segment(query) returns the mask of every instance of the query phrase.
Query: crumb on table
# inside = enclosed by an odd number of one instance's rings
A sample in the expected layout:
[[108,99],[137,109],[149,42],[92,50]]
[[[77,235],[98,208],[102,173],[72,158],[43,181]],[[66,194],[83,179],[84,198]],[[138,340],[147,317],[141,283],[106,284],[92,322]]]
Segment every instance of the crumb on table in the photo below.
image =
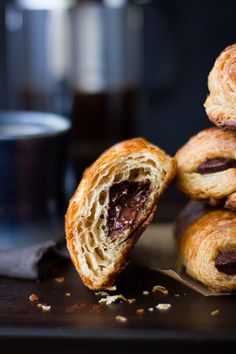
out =
[[31,302],[35,302],[39,300],[37,295],[33,293],[29,296],[29,301]]
[[216,309],[211,312],[211,316],[215,316],[219,314],[219,309]]
[[116,321],[119,322],[123,323],[127,322],[127,318],[123,316],[117,315],[115,318]]
[[155,307],[159,310],[167,310],[171,308],[171,304],[167,303],[160,303]]
[[95,292],[95,295],[103,297],[105,297],[109,296],[109,293],[108,293],[104,291],[97,291],[99,292]]
[[143,290],[143,295],[148,296],[149,295],[149,291],[145,290]]
[[63,283],[65,280],[66,279],[62,276],[54,278],[54,281],[58,283]]
[[168,290],[163,286],[159,285],[155,285],[154,287],[153,285],[152,292],[159,292],[165,295],[169,294],[168,293]]
[[49,305],[45,305],[43,303],[41,307],[43,312],[50,312],[51,308],[51,306]]
[[109,305],[118,301],[122,301],[127,302],[130,304],[131,304],[137,300],[133,299],[129,299],[124,296],[125,295],[120,294],[118,295],[107,295],[107,296],[100,299],[99,302],[100,303],[102,304],[103,303],[107,305]]
[[137,314],[142,315],[145,313],[145,310],[142,308],[138,309],[136,311]]

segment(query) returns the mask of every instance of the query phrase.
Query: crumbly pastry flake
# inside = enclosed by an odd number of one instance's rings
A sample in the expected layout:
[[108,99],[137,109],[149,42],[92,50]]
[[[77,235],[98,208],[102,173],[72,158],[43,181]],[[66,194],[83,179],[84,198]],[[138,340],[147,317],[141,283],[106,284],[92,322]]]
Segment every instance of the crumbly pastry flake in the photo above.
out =
[[95,292],[95,295],[103,297],[105,297],[109,296],[109,293],[108,293],[104,291],[98,291],[100,292]]
[[29,297],[29,301],[31,302],[35,302],[39,300],[38,296],[36,294],[32,293]]
[[153,285],[152,292],[156,293],[154,292],[159,292],[165,295],[169,294],[168,293],[168,290],[163,286],[159,285],[155,285],[154,287]]
[[141,315],[145,314],[145,310],[142,308],[140,308],[136,310],[136,313],[140,315]]
[[117,295],[108,295],[100,299],[99,302],[100,304],[104,304],[109,305],[116,302],[121,301],[128,302],[130,304],[134,303],[137,300],[133,298],[131,299],[126,298],[124,295],[120,294]]
[[163,309],[163,311],[168,310],[170,309],[172,305],[168,303],[159,303],[156,307],[157,309],[162,311]]
[[150,292],[146,290],[143,290],[143,295],[146,296],[150,295]]
[[128,318],[127,320],[127,317],[119,315],[118,314],[115,318],[116,321],[119,322],[123,323],[127,322]]
[[51,305],[46,305],[42,304],[41,308],[43,312],[50,312],[51,310]]
[[54,281],[57,283],[64,283],[65,280],[64,276],[62,276],[54,278]]
[[219,312],[219,309],[214,309],[216,310],[211,311],[211,316],[215,316],[219,314],[220,310]]

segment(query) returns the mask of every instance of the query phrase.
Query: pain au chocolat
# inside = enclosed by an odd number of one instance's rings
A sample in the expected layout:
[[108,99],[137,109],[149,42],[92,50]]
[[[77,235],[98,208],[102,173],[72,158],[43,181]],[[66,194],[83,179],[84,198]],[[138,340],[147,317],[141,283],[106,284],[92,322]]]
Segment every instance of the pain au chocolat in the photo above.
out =
[[151,221],[155,212],[157,202],[170,182],[174,178],[176,166],[175,159],[170,157],[162,150],[141,138],[136,138],[119,143],[103,153],[86,171],[70,202],[66,215],[66,233],[67,245],[73,262],[85,285],[94,290],[106,289],[112,286],[118,275],[126,265],[129,253],[142,233]]
[[214,65],[208,77],[209,96],[207,98],[204,104],[205,109],[207,114],[209,118],[213,123],[219,127],[223,127],[236,130],[236,44],[233,44],[224,49],[221,53],[216,60]]
[[217,205],[221,204],[232,210],[236,210],[236,131],[232,131],[221,129],[214,127],[202,131],[190,139],[176,154],[177,166],[177,184],[180,190],[182,191],[193,199],[203,200],[212,205]]
[[225,209],[213,208],[199,201],[191,201],[180,214],[176,221],[175,228],[175,235],[177,240],[182,263],[185,267],[188,274],[215,291],[224,292],[231,292],[236,290],[236,216],[235,212]]

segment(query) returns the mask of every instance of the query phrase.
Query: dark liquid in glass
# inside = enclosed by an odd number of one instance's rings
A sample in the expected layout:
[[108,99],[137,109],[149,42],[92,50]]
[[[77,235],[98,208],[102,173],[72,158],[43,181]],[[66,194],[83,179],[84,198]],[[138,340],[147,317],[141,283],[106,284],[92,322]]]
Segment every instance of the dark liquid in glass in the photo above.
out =
[[86,93],[78,91],[74,92],[72,112],[73,132],[73,152],[76,169],[77,178],[80,178],[84,169],[88,166],[107,148],[111,145],[121,140],[131,137],[136,113],[137,91],[134,87],[121,90],[97,93]]

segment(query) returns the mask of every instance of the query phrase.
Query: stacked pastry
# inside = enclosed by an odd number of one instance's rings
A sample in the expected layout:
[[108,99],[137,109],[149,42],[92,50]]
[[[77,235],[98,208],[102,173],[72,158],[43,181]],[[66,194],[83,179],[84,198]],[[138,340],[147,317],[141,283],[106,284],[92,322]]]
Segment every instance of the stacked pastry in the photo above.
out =
[[226,48],[217,58],[208,78],[209,95],[204,105],[209,119],[217,126],[202,131],[188,141],[176,154],[177,164],[177,184],[180,190],[194,200],[181,213],[176,222],[176,236],[178,241],[181,258],[188,274],[213,289],[220,291],[231,291],[236,290],[236,169],[236,43]]

